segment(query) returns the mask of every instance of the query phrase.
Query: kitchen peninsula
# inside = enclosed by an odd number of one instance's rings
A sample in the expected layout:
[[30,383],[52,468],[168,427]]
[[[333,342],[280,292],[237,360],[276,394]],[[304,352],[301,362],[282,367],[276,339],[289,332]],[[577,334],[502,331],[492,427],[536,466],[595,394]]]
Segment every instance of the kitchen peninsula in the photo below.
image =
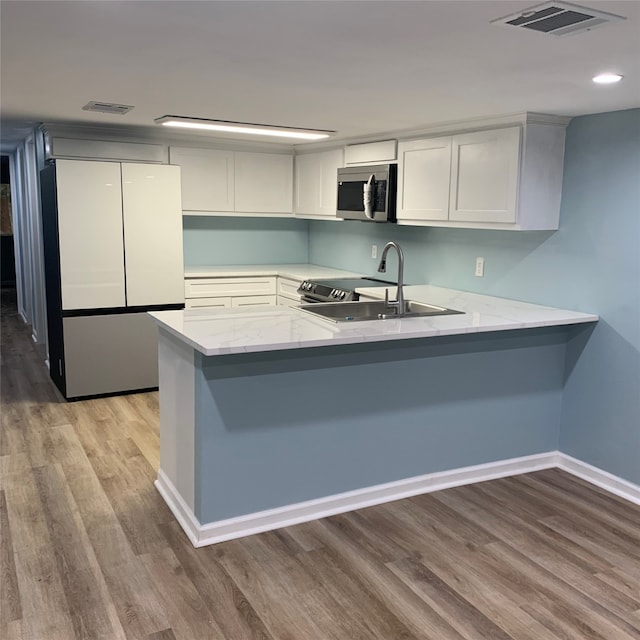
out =
[[[161,462],[156,486],[196,547],[465,482],[552,466],[557,445],[563,384],[571,371],[566,345],[574,355],[589,334],[598,316],[424,285],[405,287],[406,298],[463,311],[459,315],[334,323],[291,307],[215,310],[197,309],[151,313],[159,327],[160,417]],[[361,294],[380,298],[380,289],[360,290]]]

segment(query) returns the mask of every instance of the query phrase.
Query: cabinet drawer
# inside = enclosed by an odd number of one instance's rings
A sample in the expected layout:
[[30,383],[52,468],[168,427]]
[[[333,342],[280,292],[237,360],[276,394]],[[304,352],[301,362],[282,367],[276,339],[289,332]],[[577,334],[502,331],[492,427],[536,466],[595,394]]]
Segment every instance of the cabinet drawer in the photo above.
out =
[[286,298],[297,301],[300,301],[300,295],[296,292],[301,283],[301,281],[280,277],[277,278],[277,296]]
[[277,306],[294,307],[298,307],[302,303],[301,299],[295,299],[278,296],[277,301]]
[[185,298],[199,298],[224,297],[266,295],[276,295],[276,277],[262,276],[260,277],[205,278],[185,279]]
[[210,298],[199,298],[185,299],[185,308],[189,309],[194,308],[231,308],[231,297],[212,297]]
[[271,295],[269,296],[244,296],[231,298],[231,306],[235,308],[251,306],[251,307],[258,306],[276,306],[276,295]]

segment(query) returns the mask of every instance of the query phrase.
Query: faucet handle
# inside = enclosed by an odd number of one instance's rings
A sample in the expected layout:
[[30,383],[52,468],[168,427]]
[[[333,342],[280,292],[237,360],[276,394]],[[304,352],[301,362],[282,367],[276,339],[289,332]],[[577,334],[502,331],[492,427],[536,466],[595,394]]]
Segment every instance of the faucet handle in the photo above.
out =
[[387,288],[385,288],[385,298],[384,303],[385,301],[385,307],[388,307],[389,305],[389,289]]

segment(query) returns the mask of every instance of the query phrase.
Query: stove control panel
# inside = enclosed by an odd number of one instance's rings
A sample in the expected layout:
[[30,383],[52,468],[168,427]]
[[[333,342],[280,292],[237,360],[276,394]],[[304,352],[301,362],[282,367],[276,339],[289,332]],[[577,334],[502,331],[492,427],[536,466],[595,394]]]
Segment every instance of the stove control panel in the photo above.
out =
[[327,285],[321,283],[309,281],[303,281],[298,289],[298,293],[308,298],[318,302],[326,302],[349,301],[357,300],[357,294],[353,291],[337,288],[333,288]]

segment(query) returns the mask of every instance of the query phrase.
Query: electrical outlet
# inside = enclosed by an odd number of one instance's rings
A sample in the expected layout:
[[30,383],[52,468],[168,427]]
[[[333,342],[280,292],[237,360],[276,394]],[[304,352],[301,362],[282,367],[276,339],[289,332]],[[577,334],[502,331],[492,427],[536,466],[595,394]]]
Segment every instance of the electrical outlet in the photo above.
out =
[[475,276],[478,277],[483,277],[484,275],[484,262],[485,262],[483,257],[477,257],[476,259],[475,272]]
[[371,247],[371,257],[372,259],[376,259],[377,257],[377,245],[375,244],[374,243]]

